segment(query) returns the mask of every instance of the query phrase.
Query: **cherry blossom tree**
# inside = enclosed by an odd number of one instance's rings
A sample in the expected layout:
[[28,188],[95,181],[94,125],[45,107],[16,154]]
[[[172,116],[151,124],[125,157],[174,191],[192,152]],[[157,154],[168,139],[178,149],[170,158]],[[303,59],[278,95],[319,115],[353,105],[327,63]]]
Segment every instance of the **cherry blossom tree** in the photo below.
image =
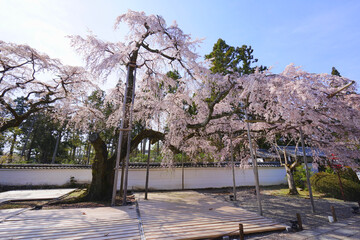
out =
[[[220,159],[230,150],[223,147],[224,152],[218,150],[211,140],[220,133],[234,132],[237,137],[234,141],[243,141],[245,125],[242,113],[246,109],[253,118],[248,121],[252,122],[251,130],[254,135],[265,136],[269,143],[274,143],[277,135],[294,138],[296,143],[300,137],[300,128],[304,132],[305,140],[308,145],[321,150],[328,156],[335,153],[346,165],[354,165],[354,161],[359,153],[359,94],[355,92],[355,87],[351,86],[344,91],[337,93],[336,97],[331,97],[336,92],[351,81],[345,78],[324,74],[310,74],[290,64],[282,74],[272,74],[268,72],[240,76],[232,75],[222,76],[207,73],[200,76],[202,84],[193,98],[186,100],[193,102],[197,109],[195,115],[182,110],[182,98],[174,97],[173,103],[168,104],[179,107],[170,116],[170,130],[167,139],[169,146],[176,146],[190,153],[195,153],[200,150],[213,153]],[[298,162],[291,164],[285,164],[288,177],[291,178],[292,170]],[[295,188],[293,181],[289,181],[290,188]]]
[[[146,123],[146,128],[131,139],[131,152],[144,138],[151,138],[155,141],[163,140],[165,144],[163,149],[164,161],[171,159],[173,153],[186,152],[190,157],[202,152],[212,153],[215,159],[223,160],[229,150],[230,140],[227,136],[232,133],[234,145],[242,144],[246,146],[246,127],[244,116],[245,109],[251,117],[251,131],[254,137],[265,135],[268,142],[273,143],[276,135],[291,136],[298,139],[301,127],[307,144],[320,149],[327,154],[336,154],[341,159],[351,164],[358,153],[356,147],[359,142],[359,97],[353,85],[333,98],[327,97],[349,82],[346,78],[324,74],[310,74],[290,64],[280,75],[266,71],[243,75],[230,70],[228,74],[212,73],[209,69],[208,63],[197,62],[198,55],[194,51],[200,40],[192,40],[189,35],[184,34],[176,24],[167,26],[162,16],[148,15],[142,12],[129,11],[119,16],[115,23],[115,29],[122,29],[123,24],[127,24],[129,31],[122,42],[110,42],[104,41],[91,34],[84,38],[80,36],[71,36],[72,44],[79,53],[83,55],[88,69],[99,78],[106,79],[112,72],[120,75],[118,85],[107,95],[106,101],[112,104],[114,111],[107,116],[86,104],[72,117],[72,121],[78,128],[88,128],[92,125],[90,140],[96,152],[96,157],[93,167],[93,180],[88,195],[90,199],[110,199],[116,153],[110,159],[100,133],[107,127],[119,127],[119,119],[123,120],[123,129],[127,129],[131,124],[130,117],[131,107],[134,103],[133,120]],[[120,160],[124,160],[127,153],[128,136],[129,131],[124,131],[122,135]],[[177,89],[159,98],[159,83],[175,87]],[[156,131],[153,123],[157,116],[161,116],[165,131]],[[176,81],[166,75],[167,71],[177,70],[182,77]],[[223,141],[225,147],[219,148],[214,142]],[[241,159],[247,159],[249,154],[244,153]],[[135,101],[131,97],[136,88]],[[128,79],[125,87],[126,74]]]
[[[97,123],[105,120],[108,126],[114,126],[118,127],[120,118],[122,121],[122,129],[128,129],[131,125],[131,106],[134,102],[132,96],[136,88],[136,98],[134,110],[134,120],[141,119],[148,124],[156,113],[164,109],[160,106],[159,98],[154,97],[160,83],[172,86],[178,84],[175,80],[165,75],[169,70],[177,70],[184,75],[183,81],[192,77],[192,72],[197,66],[196,60],[198,56],[194,51],[200,41],[191,39],[189,35],[183,33],[176,23],[167,26],[163,18],[155,15],[147,15],[143,12],[137,12],[129,10],[126,14],[120,15],[115,22],[115,30],[123,27],[122,23],[127,24],[129,31],[124,42],[105,42],[92,35],[86,37],[76,36],[71,36],[72,44],[79,53],[83,55],[87,66],[95,75],[104,79],[114,72],[119,73],[120,77],[118,85],[108,96],[109,102],[115,106],[113,114],[106,118],[100,113],[95,114],[94,119],[98,119]],[[110,170],[114,168],[115,155],[108,159],[106,150],[103,141],[98,133],[102,129],[98,128],[96,133],[91,136],[90,140],[97,154],[93,169],[93,179],[88,195],[90,199],[110,198],[113,174],[109,174]],[[126,166],[124,160],[127,153],[128,137],[129,131],[124,131],[119,139],[120,147],[117,155],[122,161],[122,167]],[[136,142],[149,137],[156,139],[163,139],[163,134],[147,129],[138,134],[132,142],[131,147],[136,146]],[[123,79],[127,74],[127,84],[124,91],[124,83]],[[137,86],[135,89],[135,73],[137,77]],[[125,106],[122,102],[125,97]],[[90,112],[84,108],[84,112]],[[78,123],[82,121],[80,116]],[[124,169],[121,176],[124,177]]]
[[[52,111],[56,116],[62,118],[56,112],[61,109],[64,105],[72,106],[76,106],[82,96],[86,95],[88,89],[95,88],[91,82],[91,75],[86,72],[83,68],[62,65],[59,60],[50,58],[48,55],[41,53],[34,49],[26,45],[21,45],[0,41],[0,118],[0,132],[3,132],[11,128],[19,126],[23,121],[33,114],[40,111]],[[22,110],[18,112],[16,99],[22,99]]]

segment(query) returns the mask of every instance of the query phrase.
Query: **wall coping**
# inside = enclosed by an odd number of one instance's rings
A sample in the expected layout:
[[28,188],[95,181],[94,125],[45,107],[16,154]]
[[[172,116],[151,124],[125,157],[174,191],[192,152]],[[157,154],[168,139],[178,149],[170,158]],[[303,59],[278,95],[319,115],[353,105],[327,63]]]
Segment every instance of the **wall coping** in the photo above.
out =
[[[0,169],[91,169],[91,165],[86,165],[64,164],[0,164]],[[185,168],[198,168],[221,167],[230,167],[230,162],[206,163],[190,163],[188,162],[183,164]],[[150,163],[150,168],[165,168],[169,167],[176,168],[182,168],[182,163],[176,163],[172,165],[166,165],[159,163]],[[278,162],[259,162],[258,165],[260,167],[281,167],[281,164]],[[130,163],[128,168],[135,169],[142,168],[146,168],[146,163]],[[235,167],[240,167],[241,163],[239,162],[235,162]],[[251,163],[247,166],[251,167],[252,165]]]

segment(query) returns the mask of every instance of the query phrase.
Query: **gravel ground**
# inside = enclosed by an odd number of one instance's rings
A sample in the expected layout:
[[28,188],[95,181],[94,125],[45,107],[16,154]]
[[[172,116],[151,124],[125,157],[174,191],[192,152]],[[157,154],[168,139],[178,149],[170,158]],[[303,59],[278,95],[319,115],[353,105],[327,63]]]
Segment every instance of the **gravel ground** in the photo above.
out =
[[[291,196],[276,196],[267,194],[265,190],[261,195],[262,201],[263,216],[276,220],[281,224],[290,225],[290,220],[296,220],[296,213],[300,213],[302,219],[304,230],[311,229],[324,225],[329,224],[328,216],[331,216],[331,206],[334,206],[337,218],[340,223],[343,218],[344,220],[353,216],[351,212],[351,207],[355,207],[359,204],[352,202],[346,202],[334,200],[318,199],[314,199],[316,213],[312,213],[310,199]],[[202,190],[198,192],[208,195],[220,200],[232,203],[234,206],[243,208],[256,213],[258,209],[257,199],[254,193],[254,188],[242,188],[237,190],[237,201],[230,201],[231,189],[211,190]],[[289,233],[271,233],[265,234],[247,236],[246,239],[284,239],[285,236],[289,236]]]

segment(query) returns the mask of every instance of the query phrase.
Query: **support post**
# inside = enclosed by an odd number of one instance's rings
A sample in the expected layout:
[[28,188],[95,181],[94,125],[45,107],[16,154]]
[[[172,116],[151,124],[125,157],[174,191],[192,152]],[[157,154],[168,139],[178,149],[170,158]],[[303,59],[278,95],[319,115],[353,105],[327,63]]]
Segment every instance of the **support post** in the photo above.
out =
[[239,226],[239,236],[240,240],[244,240],[245,239],[244,236],[244,231],[243,224],[240,223]]
[[[119,166],[121,155],[121,148],[123,136],[123,132],[124,131],[120,130],[118,141],[117,150],[116,161],[114,171],[114,177],[113,190],[112,195],[111,206],[115,206],[116,193],[118,184],[118,180]],[[126,111],[127,87],[128,89],[129,82],[130,66],[128,66],[127,73],[126,81],[125,92],[123,101],[122,112],[122,117],[120,125],[120,129],[124,129],[124,119]]]
[[[125,169],[124,184],[123,203],[121,204],[126,205],[127,203],[126,199],[127,197],[127,193],[128,177],[129,161],[131,145],[131,132],[128,133],[127,152],[126,156]],[[136,67],[134,70],[133,84],[132,99],[130,114],[129,129],[132,129],[132,123],[134,104],[135,93],[136,79]]]
[[311,185],[310,180],[310,175],[309,170],[307,164],[308,164],[307,161],[305,147],[304,138],[301,126],[299,129],[301,140],[303,154],[303,158],[306,172],[307,185],[308,185],[309,194],[312,208],[312,212],[315,213],[315,209],[313,197]]
[[148,190],[149,174],[149,170],[150,158],[151,142],[150,138],[149,139],[148,155],[147,158],[146,175],[145,190],[145,200],[149,199],[148,198]]
[[299,229],[300,231],[304,229],[303,228],[301,216],[299,213],[296,213],[296,215],[298,223]]
[[331,206],[332,217],[333,217],[334,222],[337,222],[337,219],[334,206]]
[[233,189],[234,201],[237,201],[236,193],[236,189],[235,172],[235,166],[234,159],[233,148],[232,137],[232,133],[230,133],[230,151],[231,157],[232,171],[233,185]]
[[[258,172],[257,163],[256,159],[254,155],[252,143],[251,139],[250,128],[249,122],[246,122],[247,126],[247,131],[249,143],[250,151],[252,159],[254,175],[255,180],[256,192],[258,204],[258,211],[259,215],[263,216],[262,209],[261,199],[260,192],[259,179]],[[248,120],[248,117],[246,109],[244,109],[245,115],[245,119]]]
[[182,171],[182,190],[184,190],[184,156],[183,152],[181,157]]

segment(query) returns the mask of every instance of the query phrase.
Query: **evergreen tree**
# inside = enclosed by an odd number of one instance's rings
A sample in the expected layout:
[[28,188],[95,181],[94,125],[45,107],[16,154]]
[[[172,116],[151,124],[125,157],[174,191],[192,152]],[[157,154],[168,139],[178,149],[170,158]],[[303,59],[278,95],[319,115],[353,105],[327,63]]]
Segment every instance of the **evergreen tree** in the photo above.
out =
[[340,72],[334,67],[332,67],[331,75],[333,75],[341,77]]
[[[213,51],[209,54],[205,55],[205,59],[209,59],[211,62],[211,66],[210,70],[214,73],[220,73],[225,74],[237,72],[241,75],[254,73],[256,67],[252,67],[251,64],[258,62],[258,59],[254,58],[253,54],[253,50],[251,46],[243,45],[240,47],[236,47],[230,46],[222,39],[220,37],[213,47]],[[267,68],[263,66],[259,66],[259,70],[262,71],[266,70]]]

